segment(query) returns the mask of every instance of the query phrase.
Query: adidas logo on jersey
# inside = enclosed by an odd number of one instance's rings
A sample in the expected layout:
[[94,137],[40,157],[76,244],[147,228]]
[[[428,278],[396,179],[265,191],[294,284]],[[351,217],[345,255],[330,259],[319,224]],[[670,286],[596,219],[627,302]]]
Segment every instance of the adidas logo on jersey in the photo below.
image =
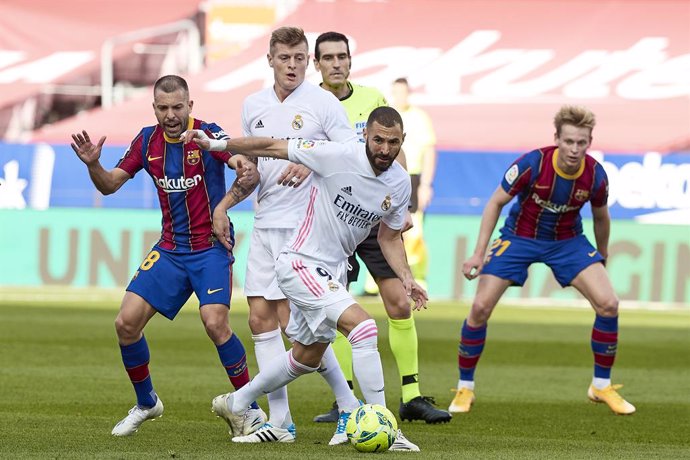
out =
[[351,196],[352,196],[352,188],[351,186],[347,186],[342,188],[341,187],[341,192],[342,191],[347,194]]
[[256,129],[260,128],[264,128],[264,123],[263,125],[262,120],[260,120],[255,124],[254,128]]

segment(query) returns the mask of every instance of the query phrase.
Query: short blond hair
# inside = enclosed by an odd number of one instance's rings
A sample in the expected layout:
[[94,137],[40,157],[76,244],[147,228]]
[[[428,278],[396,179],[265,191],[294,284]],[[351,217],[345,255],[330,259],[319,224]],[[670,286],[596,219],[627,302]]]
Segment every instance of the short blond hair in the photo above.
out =
[[300,43],[304,43],[308,50],[308,41],[302,28],[296,27],[284,26],[273,31],[270,39],[269,48],[269,53],[273,55],[275,44],[283,44],[289,47],[293,47],[299,45]]
[[554,125],[556,129],[556,135],[560,136],[562,126],[568,124],[580,128],[589,128],[591,133],[596,123],[594,112],[583,106],[569,105],[563,105],[554,117]]

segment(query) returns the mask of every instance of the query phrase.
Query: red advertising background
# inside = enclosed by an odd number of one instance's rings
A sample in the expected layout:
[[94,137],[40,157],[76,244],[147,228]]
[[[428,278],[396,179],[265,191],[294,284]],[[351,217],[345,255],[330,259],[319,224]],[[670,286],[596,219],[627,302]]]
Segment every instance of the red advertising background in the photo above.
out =
[[[352,81],[376,86],[386,93],[393,79],[407,76],[414,91],[414,101],[428,110],[434,122],[440,146],[463,149],[520,151],[550,142],[553,132],[551,120],[558,107],[565,103],[584,104],[592,108],[598,116],[594,148],[615,152],[671,151],[690,149],[690,2],[665,0],[590,1],[492,0],[481,1],[406,0],[365,3],[352,0],[329,2],[306,0],[278,25],[297,25],[308,31],[312,46],[316,34],[332,29],[345,33],[353,39]],[[194,2],[117,2],[122,8],[95,13],[94,3],[101,8],[108,2],[86,2],[62,1],[59,14],[17,8],[3,7],[0,28],[13,33],[0,35],[0,50],[25,49],[33,54],[55,50],[97,52],[100,41],[124,28],[138,28],[153,20],[160,23],[193,15]],[[272,82],[272,72],[266,62],[269,30],[240,54],[214,63],[189,79],[196,116],[220,124],[233,135],[239,133],[240,107],[245,96]],[[152,95],[148,92],[110,110],[98,109],[47,127],[33,134],[32,140],[69,143],[69,134],[85,128],[95,135],[107,134],[110,143],[128,143],[143,125],[155,123],[150,103]],[[29,91],[30,83],[3,78],[7,69],[0,67],[0,105]],[[20,33],[19,23],[45,30],[45,34]],[[319,81],[310,65],[309,80]],[[94,66],[98,57],[84,66]]]

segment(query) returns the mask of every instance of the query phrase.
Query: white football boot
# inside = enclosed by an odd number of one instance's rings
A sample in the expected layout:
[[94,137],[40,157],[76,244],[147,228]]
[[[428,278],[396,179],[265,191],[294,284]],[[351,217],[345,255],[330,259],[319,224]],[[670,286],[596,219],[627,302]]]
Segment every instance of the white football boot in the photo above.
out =
[[292,424],[287,428],[274,427],[271,423],[267,422],[260,427],[255,431],[249,435],[232,437],[232,441],[236,443],[258,443],[271,442],[290,443],[295,442],[296,436],[295,424]]
[[416,452],[420,451],[419,447],[410,441],[403,435],[401,430],[398,429],[395,441],[389,448],[390,451],[411,451]]
[[161,398],[157,398],[156,404],[152,407],[147,409],[142,408],[136,405],[131,409],[129,410],[128,415],[115,425],[111,432],[112,436],[128,436],[133,434],[137,431],[141,424],[147,420],[158,418],[162,416],[164,408]]
[[330,446],[343,444],[348,442],[348,439],[346,431],[346,426],[350,416],[351,412],[343,412],[345,411],[339,413],[336,430],[333,435],[329,443]]

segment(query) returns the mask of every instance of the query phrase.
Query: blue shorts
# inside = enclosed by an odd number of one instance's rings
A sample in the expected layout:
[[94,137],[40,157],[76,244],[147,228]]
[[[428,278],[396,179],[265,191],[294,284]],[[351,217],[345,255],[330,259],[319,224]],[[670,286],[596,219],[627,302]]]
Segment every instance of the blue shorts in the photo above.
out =
[[232,288],[232,266],[234,258],[231,252],[219,245],[203,251],[182,253],[167,251],[155,245],[144,260],[130,282],[126,290],[137,294],[143,298],[155,309],[167,318],[172,320],[189,298],[193,291],[198,296],[200,306],[208,304],[223,304],[229,307]]
[[482,270],[481,274],[489,274],[511,281],[516,285],[523,286],[528,276],[528,268],[532,263],[541,262],[550,267],[556,279],[562,287],[568,286],[581,271],[590,265],[604,260],[603,256],[594,248],[583,234],[570,239],[555,241],[549,241],[526,238],[504,233],[501,237],[494,240]]

